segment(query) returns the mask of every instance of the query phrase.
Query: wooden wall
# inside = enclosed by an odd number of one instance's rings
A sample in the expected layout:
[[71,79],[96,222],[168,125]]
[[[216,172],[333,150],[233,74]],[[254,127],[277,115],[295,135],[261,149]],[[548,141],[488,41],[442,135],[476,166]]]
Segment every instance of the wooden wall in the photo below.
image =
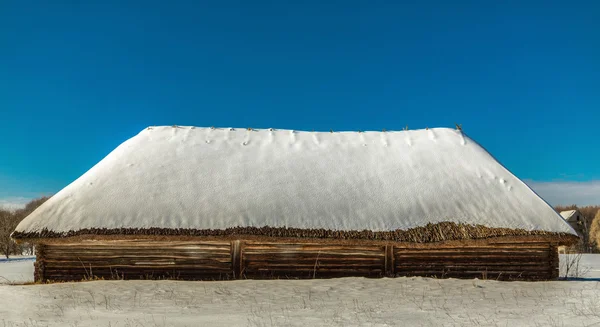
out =
[[394,247],[395,275],[400,276],[421,276],[443,278],[472,278],[510,280],[548,280],[558,278],[558,254],[557,247],[546,243],[516,244],[505,244],[499,243],[485,245],[462,247],[416,248]]
[[558,278],[558,256],[556,244],[545,242],[527,242],[517,243],[497,241],[488,241],[470,245],[434,244],[380,244],[370,243],[356,244],[324,242],[315,243],[291,242],[284,243],[250,240],[194,241],[108,240],[55,244],[40,244],[37,248],[37,258],[35,276],[36,281],[66,281],[90,278],[121,279],[154,279],[213,280],[248,278],[322,278],[353,276],[377,277],[418,276],[445,278],[476,278],[510,280],[548,280]]
[[76,244],[54,244],[41,247],[38,253],[38,262],[36,268],[36,276],[40,271],[38,278],[55,281],[76,280],[93,277],[109,279],[154,279],[165,278],[191,280],[214,279],[231,279],[232,267],[230,242],[147,242],[125,241],[111,241],[109,242],[84,242]]
[[345,245],[323,244],[284,244],[269,242],[252,242],[246,241],[242,253],[243,260],[242,265],[243,269],[242,274],[248,278],[321,278],[349,276],[357,276],[380,277],[385,274],[385,246],[375,245]]

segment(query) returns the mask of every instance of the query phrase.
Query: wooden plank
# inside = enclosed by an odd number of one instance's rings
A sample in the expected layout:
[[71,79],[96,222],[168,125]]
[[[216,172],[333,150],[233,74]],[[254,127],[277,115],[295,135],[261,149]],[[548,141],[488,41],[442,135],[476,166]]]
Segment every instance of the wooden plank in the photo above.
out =
[[35,246],[36,256],[36,261],[34,264],[34,282],[44,282],[46,279],[45,259],[46,249],[47,248],[45,244],[39,244]]
[[503,249],[478,249],[474,248],[464,249],[459,248],[455,249],[432,249],[422,250],[415,251],[410,249],[404,250],[396,248],[394,250],[394,254],[403,254],[401,253],[410,254],[437,253],[443,254],[444,253],[539,253],[545,253],[549,252],[548,247],[541,249],[518,249],[514,248],[510,249],[507,248]]
[[47,271],[57,269],[87,269],[110,268],[118,268],[139,269],[166,269],[173,270],[182,269],[180,270],[189,269],[195,269],[210,270],[214,269],[219,270],[230,270],[230,265],[209,265],[205,264],[201,265],[194,265],[190,264],[186,265],[169,265],[151,264],[145,263],[137,265],[117,264],[112,263],[104,264],[94,264],[84,263],[79,265],[73,264],[68,265],[62,264],[46,264]]
[[385,262],[385,256],[365,256],[339,255],[332,254],[306,253],[293,253],[277,254],[267,253],[262,255],[258,254],[248,254],[244,253],[244,259],[254,261],[278,261],[283,260],[290,261],[288,260],[301,261],[313,261],[317,259],[326,261],[329,260],[342,260],[363,261],[367,262],[372,261],[376,261]]
[[117,249],[125,251],[150,251],[154,252],[167,251],[194,252],[212,251],[219,252],[217,251],[225,252],[229,251],[229,246],[224,247],[218,246],[206,246],[184,247],[186,248],[178,247],[170,247],[167,245],[160,245],[160,248],[145,247],[137,246],[120,246],[116,245],[111,247],[103,247],[84,246],[68,248],[49,247],[49,251],[66,252],[75,252],[83,250],[88,250],[101,252],[104,251],[113,251]]
[[559,277],[559,259],[558,248],[558,244],[554,243],[549,245],[550,251],[552,255],[550,256],[549,265],[549,273],[552,277],[550,278],[554,279],[558,279]]
[[397,267],[396,272],[425,271],[486,271],[490,272],[497,271],[525,271],[548,272],[547,266],[497,266],[493,267],[483,266],[434,266],[424,265],[426,266],[406,267]]
[[70,246],[62,245],[48,245],[48,247],[52,249],[63,250],[70,250],[82,248],[107,249],[121,248],[130,249],[153,249],[158,250],[168,248],[174,248],[180,250],[207,249],[219,249],[223,250],[229,248],[230,243],[224,244],[190,244],[182,245],[165,243],[159,244],[161,243],[153,244],[154,245],[148,244],[144,245],[124,244],[115,243],[110,245],[94,244],[90,244],[68,245]]
[[395,261],[394,253],[394,249],[393,245],[386,245],[385,248],[385,262],[384,264],[385,268],[385,272],[387,276],[392,276],[394,275],[395,265],[394,261]]
[[504,260],[468,260],[446,259],[442,259],[434,261],[432,260],[416,260],[396,262],[396,267],[403,266],[417,266],[426,264],[431,265],[487,265],[492,266],[515,265],[542,265],[548,267],[548,262],[545,260],[523,260],[519,261],[514,259],[507,258]]
[[64,256],[91,256],[95,257],[100,256],[158,256],[171,256],[194,257],[228,257],[230,254],[230,249],[226,252],[212,252],[208,251],[204,252],[180,252],[174,251],[170,252],[156,251],[152,252],[148,251],[134,251],[136,250],[127,251],[116,249],[115,251],[109,252],[105,252],[101,253],[93,251],[72,252],[68,253],[57,253],[56,252],[49,254],[52,256],[58,256],[64,254]]
[[420,250],[453,249],[511,249],[530,248],[534,249],[538,248],[542,249],[547,248],[548,243],[532,244],[499,243],[497,244],[463,244],[459,245],[455,244],[449,245],[450,244],[432,243],[427,244],[423,244],[417,247],[413,246],[406,246],[399,244],[395,244],[395,248],[403,250],[412,250],[416,251]]
[[83,240],[79,242],[75,242],[55,243],[47,244],[48,246],[57,247],[90,246],[107,246],[111,247],[117,245],[139,246],[146,247],[153,247],[154,245],[163,246],[173,245],[174,246],[197,245],[205,245],[212,246],[216,245],[225,246],[229,246],[229,241],[224,240],[216,241],[199,241],[201,240],[185,241],[172,240],[168,241],[159,241],[151,239],[137,240],[130,240],[120,239],[118,240]]
[[313,254],[309,255],[300,253],[301,254],[296,254],[274,255],[270,254],[262,255],[248,255],[244,254],[244,260],[255,261],[274,262],[283,261],[306,262],[314,262],[318,259],[319,262],[325,262],[330,261],[335,262],[340,261],[365,262],[363,263],[379,262],[383,265],[385,262],[385,256],[376,257],[358,256],[343,256],[345,255],[335,256],[330,254],[328,255],[322,256],[318,254]]
[[242,267],[243,267],[242,263],[243,257],[242,259],[241,248],[242,248],[241,241],[237,240],[233,241],[231,241],[231,266],[234,280],[235,279],[240,279],[242,275]]
[[464,261],[466,262],[446,261],[435,262],[427,261],[422,262],[413,262],[409,263],[405,262],[401,262],[396,264],[396,268],[407,267],[430,266],[484,266],[493,267],[497,266],[501,267],[506,266],[542,266],[547,268],[547,265],[543,262],[535,262],[531,261],[525,262],[478,262],[476,261],[472,262]]
[[396,260],[409,261],[418,261],[427,260],[431,261],[440,260],[445,260],[449,259],[454,260],[489,260],[487,261],[511,259],[520,261],[525,260],[544,260],[550,258],[550,253],[543,255],[536,256],[530,255],[497,255],[482,253],[478,255],[467,255],[456,253],[452,254],[442,255],[418,255],[420,256],[412,255],[395,255]]
[[[252,262],[246,264],[246,269],[268,269],[272,268],[274,269],[284,267],[282,268],[305,269],[315,269],[314,263],[312,264],[281,263],[275,263],[267,265],[263,264]],[[364,268],[367,269],[383,269],[383,264],[380,263],[376,264],[367,265],[361,264],[349,264],[341,262],[336,264],[321,264],[320,261],[316,269],[324,268],[337,268],[360,269]]]
[[377,267],[385,269],[385,265],[383,261],[366,263],[362,262],[331,261],[325,262],[319,260],[315,260],[311,262],[302,262],[300,263],[292,261],[273,261],[269,262],[259,261],[246,261],[244,264],[245,267],[266,267],[277,266],[300,267],[306,266],[309,267],[320,266],[324,267],[335,266],[362,267]]
[[137,262],[143,261],[166,262],[184,263],[191,262],[218,262],[226,264],[231,264],[231,256],[223,257],[184,257],[186,258],[178,257],[152,257],[138,256],[137,258],[131,257],[94,257],[88,256],[84,257],[76,255],[75,256],[63,257],[54,256],[46,259],[47,261],[62,262],[118,262],[135,264]]
[[364,253],[374,253],[372,254],[381,253],[383,246],[371,247],[343,246],[313,246],[291,245],[269,246],[262,246],[245,244],[249,251],[269,252],[270,251],[276,252],[281,251],[307,251],[305,252],[315,251],[328,252],[326,251],[337,252],[347,252],[351,253],[355,252]]
[[75,272],[84,274],[95,275],[104,272],[113,272],[117,271],[122,272],[149,272],[147,273],[156,272],[173,272],[199,274],[209,274],[222,273],[231,275],[231,269],[215,267],[214,269],[200,269],[197,267],[182,267],[181,269],[170,267],[137,267],[121,266],[99,267],[90,267],[53,267],[46,272],[48,275],[56,272],[65,271]]

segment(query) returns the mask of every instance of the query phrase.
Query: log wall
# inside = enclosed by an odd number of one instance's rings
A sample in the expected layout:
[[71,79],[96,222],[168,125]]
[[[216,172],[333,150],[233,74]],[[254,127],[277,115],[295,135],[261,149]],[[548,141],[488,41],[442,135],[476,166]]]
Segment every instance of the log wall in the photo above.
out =
[[376,277],[417,276],[444,278],[475,278],[509,280],[548,280],[558,278],[558,257],[557,244],[546,242],[524,242],[518,243],[495,240],[467,244],[445,243],[420,244],[402,243],[369,243],[353,244],[333,241],[323,242],[236,240],[198,241],[110,240],[70,243],[44,244],[37,245],[37,261],[35,265],[35,281],[68,281],[99,278],[110,279],[158,279],[213,280],[251,278],[324,278],[354,276]]
[[38,265],[45,267],[39,276],[43,280],[61,281],[91,278],[120,279],[158,279],[165,278],[172,279],[195,280],[228,279],[232,277],[231,247],[230,242],[165,242],[111,241],[109,242],[84,242],[76,244],[50,244],[43,247],[43,253],[38,252]]
[[442,278],[472,278],[510,280],[549,280],[558,278],[558,255],[557,248],[546,243],[516,244],[499,244],[456,247],[420,248],[394,247],[395,276],[420,276]]
[[271,242],[246,242],[242,255],[243,259],[243,276],[250,278],[324,278],[350,276],[382,277],[385,272],[385,246],[375,245],[347,245],[298,243],[286,244]]

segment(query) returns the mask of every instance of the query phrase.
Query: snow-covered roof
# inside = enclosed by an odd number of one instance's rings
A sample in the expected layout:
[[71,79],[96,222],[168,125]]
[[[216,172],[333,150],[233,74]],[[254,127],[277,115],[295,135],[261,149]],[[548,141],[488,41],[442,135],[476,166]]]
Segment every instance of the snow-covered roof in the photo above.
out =
[[565,211],[561,211],[560,214],[565,220],[567,220],[571,218],[577,211],[578,210],[569,210]]
[[45,230],[58,233],[88,229],[144,229],[148,228],[218,230],[236,227],[278,227],[348,231],[388,231],[403,230],[443,222],[548,232],[575,234],[569,225],[542,199],[525,184],[499,163],[481,146],[458,130],[442,128],[388,132],[311,132],[265,129],[173,127],[150,127],[122,144],[90,170],[55,195],[19,224],[15,234],[37,233]]
[[577,217],[582,217],[581,213],[580,211],[575,209],[576,210],[569,210],[560,212],[560,214],[564,219],[565,221],[572,222],[578,220],[576,219],[580,219]]

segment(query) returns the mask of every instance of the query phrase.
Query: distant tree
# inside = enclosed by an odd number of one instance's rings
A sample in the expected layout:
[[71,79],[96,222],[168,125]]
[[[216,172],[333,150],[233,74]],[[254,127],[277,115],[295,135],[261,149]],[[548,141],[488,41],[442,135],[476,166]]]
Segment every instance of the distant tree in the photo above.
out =
[[35,199],[34,199],[27,203],[23,209],[15,210],[15,214],[21,217],[19,221],[19,222],[34,211],[41,205],[49,199],[51,197],[47,197],[46,196]]
[[18,244],[13,241],[10,236],[20,222],[26,217],[34,211],[50,197],[40,197],[42,198],[35,199],[26,204],[24,208],[12,211],[0,209],[0,251],[7,259],[12,254],[21,254],[26,251],[33,254],[33,247],[29,244]]
[[8,258],[10,254],[14,251],[14,241],[10,237],[10,235],[14,230],[18,224],[17,218],[13,212],[6,210],[0,210],[0,252]]

